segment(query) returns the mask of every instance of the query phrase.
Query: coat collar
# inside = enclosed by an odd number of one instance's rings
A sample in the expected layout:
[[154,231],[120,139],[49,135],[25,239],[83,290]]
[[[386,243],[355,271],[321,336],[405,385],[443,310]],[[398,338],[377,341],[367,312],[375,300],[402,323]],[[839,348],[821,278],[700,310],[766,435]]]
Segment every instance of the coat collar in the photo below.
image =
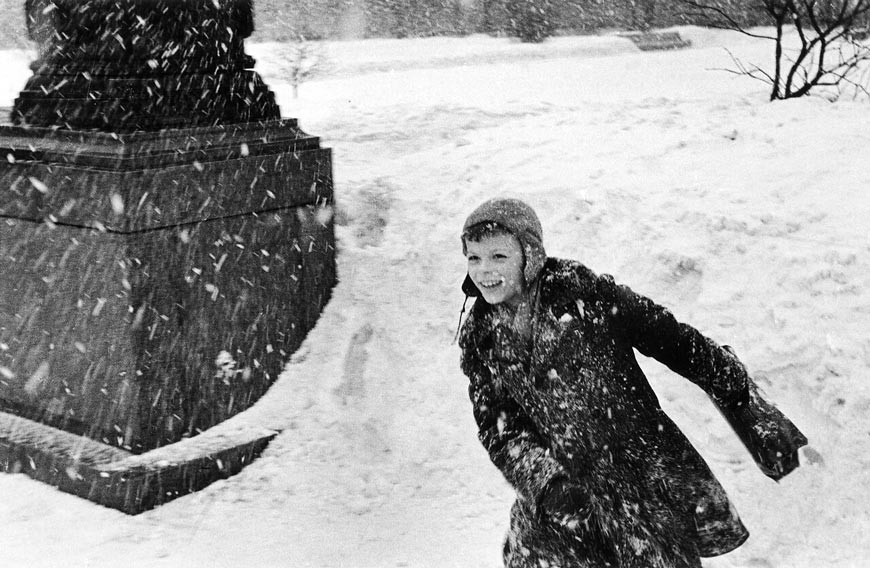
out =
[[[557,331],[561,326],[560,319],[567,313],[573,310],[577,300],[587,295],[594,286],[594,273],[579,262],[555,258],[547,258],[539,278],[534,282],[532,303],[532,363],[533,367],[550,360],[558,346]],[[492,307],[481,298],[477,297],[463,328],[460,343],[463,348],[473,345],[476,350],[483,348],[491,341],[492,329]]]
[[556,313],[564,314],[566,309],[580,298],[587,296],[594,286],[595,274],[584,265],[576,261],[554,258],[548,258],[542,273],[540,292],[543,303],[542,307],[547,308]]

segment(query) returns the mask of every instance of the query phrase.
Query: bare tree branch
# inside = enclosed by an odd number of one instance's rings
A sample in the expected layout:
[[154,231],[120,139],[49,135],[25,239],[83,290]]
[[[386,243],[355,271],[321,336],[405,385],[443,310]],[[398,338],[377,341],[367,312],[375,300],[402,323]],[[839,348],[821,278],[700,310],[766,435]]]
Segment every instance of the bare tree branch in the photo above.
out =
[[[679,0],[684,4],[696,10],[687,12],[687,15],[694,16],[707,19],[707,25],[711,28],[733,30],[749,37],[760,39],[775,40],[772,36],[755,33],[748,30],[722,8],[713,4],[707,4],[693,0]],[[723,20],[722,23],[709,16],[711,12]]]
[[773,77],[761,68],[755,65],[748,67],[729,50],[725,49],[732,61],[737,67],[739,71],[734,74],[741,74],[769,83],[773,81]]
[[[680,0],[697,14],[708,18],[711,26],[736,31],[751,37],[773,41],[775,46],[772,72],[768,72],[757,65],[746,65],[729,52],[738,74],[765,81],[771,86],[770,100],[805,96],[815,88],[835,88],[838,96],[850,88],[856,93],[870,94],[870,48],[854,38],[853,31],[870,28],[870,0],[759,0],[759,6],[772,20],[775,32],[773,37],[746,30],[726,6],[716,0]],[[798,44],[796,49],[786,48],[786,30],[793,30]],[[824,96],[830,97],[832,93],[828,92]]]

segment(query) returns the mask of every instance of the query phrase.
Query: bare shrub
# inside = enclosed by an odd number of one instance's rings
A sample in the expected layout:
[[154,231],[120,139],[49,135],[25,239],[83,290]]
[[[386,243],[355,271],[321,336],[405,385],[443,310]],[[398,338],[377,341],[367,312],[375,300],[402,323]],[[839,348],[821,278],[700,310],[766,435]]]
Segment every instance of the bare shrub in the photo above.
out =
[[870,14],[870,0],[758,0],[758,8],[765,13],[774,30],[773,36],[757,33],[742,25],[726,7],[715,1],[683,0],[698,15],[704,16],[710,26],[738,31],[749,36],[772,40],[774,44],[774,64],[771,70],[733,58],[737,68],[734,72],[760,80],[771,86],[770,99],[775,100],[802,97],[814,90],[836,98],[846,92],[870,97],[867,80],[870,48],[864,41]]

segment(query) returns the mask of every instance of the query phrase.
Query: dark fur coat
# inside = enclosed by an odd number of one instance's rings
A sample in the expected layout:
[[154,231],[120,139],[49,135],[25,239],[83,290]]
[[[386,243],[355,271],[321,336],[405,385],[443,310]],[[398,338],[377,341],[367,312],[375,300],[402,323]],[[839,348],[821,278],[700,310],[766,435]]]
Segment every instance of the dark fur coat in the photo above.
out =
[[[742,544],[749,536],[723,489],[696,450],[664,412],[636,360],[633,348],[700,386],[718,405],[729,406],[745,394],[749,380],[744,367],[729,351],[674,318],[668,310],[576,262],[548,258],[534,287],[530,334],[523,335],[496,321],[494,309],[480,297],[473,305],[460,333],[462,371],[470,378],[469,392],[482,441],[492,460],[518,493],[504,550],[506,567],[517,568],[550,566],[568,568],[611,566],[644,568],[700,567],[700,557],[723,554]],[[541,498],[560,479],[585,497],[584,504],[558,518],[541,509]]]

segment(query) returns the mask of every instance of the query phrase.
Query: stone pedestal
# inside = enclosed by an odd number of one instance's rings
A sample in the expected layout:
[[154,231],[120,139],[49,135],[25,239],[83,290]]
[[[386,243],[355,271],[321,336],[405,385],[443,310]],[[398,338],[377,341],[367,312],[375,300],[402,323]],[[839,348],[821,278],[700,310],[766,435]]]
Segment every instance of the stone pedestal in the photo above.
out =
[[134,514],[236,471],[257,454],[275,433],[250,428],[227,437],[214,429],[252,405],[265,392],[316,321],[335,282],[331,154],[290,120],[282,120],[271,93],[255,73],[241,43],[252,29],[250,1],[174,0],[28,0],[30,29],[42,43],[33,74],[12,109],[11,124],[0,125],[0,347],[0,469],[21,471],[93,500]]
[[265,391],[316,320],[334,282],[331,154],[289,120],[148,133],[115,134],[0,126],[0,153],[5,153],[0,178],[0,259],[6,269],[0,288],[0,409],[138,453],[196,434],[246,408]]

